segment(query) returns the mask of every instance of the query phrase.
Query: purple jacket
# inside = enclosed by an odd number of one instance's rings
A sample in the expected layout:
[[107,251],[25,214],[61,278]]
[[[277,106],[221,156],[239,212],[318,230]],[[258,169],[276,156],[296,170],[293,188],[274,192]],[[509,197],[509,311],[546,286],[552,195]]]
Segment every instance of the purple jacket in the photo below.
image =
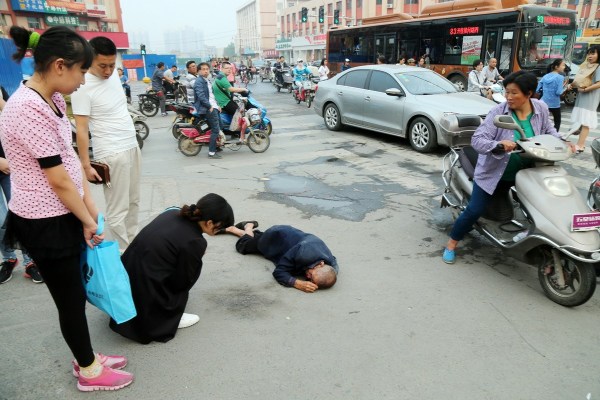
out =
[[[495,115],[511,115],[511,112],[506,102],[497,105],[489,112],[483,123],[475,132],[472,138],[471,145],[479,154],[474,176],[475,181],[479,187],[489,194],[493,193],[505,170],[511,155],[505,153],[496,155],[490,153],[500,141],[505,140],[514,141],[514,131],[497,128],[493,123]],[[534,131],[535,135],[550,134],[559,138],[560,136],[549,119],[549,111],[547,105],[541,101],[536,99],[530,99],[533,106],[533,114],[531,120],[531,124]]]

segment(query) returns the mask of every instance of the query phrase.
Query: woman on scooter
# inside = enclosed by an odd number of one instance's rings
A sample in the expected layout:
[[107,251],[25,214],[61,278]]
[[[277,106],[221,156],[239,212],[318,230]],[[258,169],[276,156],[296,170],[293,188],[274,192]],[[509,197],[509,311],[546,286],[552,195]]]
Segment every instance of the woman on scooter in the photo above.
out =
[[173,207],[163,212],[140,231],[121,257],[130,279],[133,299],[137,310],[137,316],[131,320],[117,325],[113,319],[109,325],[112,330],[132,340],[145,344],[155,341],[166,342],[174,338],[178,328],[186,328],[199,321],[199,316],[192,314],[184,313],[191,288],[199,278],[203,265],[202,258],[208,246],[203,234],[212,236],[234,224],[234,216],[232,208],[224,198],[216,194],[212,193],[204,196],[196,204],[185,205],[181,208]]
[[[453,264],[456,258],[455,251],[459,241],[472,229],[473,225],[484,212],[491,199],[494,192],[514,185],[516,175],[519,170],[528,166],[526,160],[521,158],[519,154],[510,154],[516,147],[519,133],[496,127],[493,122],[496,115],[511,115],[516,122],[522,127],[527,138],[536,135],[548,134],[561,138],[550,121],[548,107],[542,101],[532,98],[537,85],[537,77],[531,73],[524,71],[519,71],[507,76],[504,80],[507,101],[496,106],[489,112],[482,125],[478,127],[473,136],[471,142],[472,147],[479,155],[475,170],[472,195],[466,208],[457,219],[451,231],[450,236],[443,253],[443,261],[449,264]],[[503,145],[505,153],[500,154],[491,154],[499,144]],[[571,151],[576,151],[571,144]]]

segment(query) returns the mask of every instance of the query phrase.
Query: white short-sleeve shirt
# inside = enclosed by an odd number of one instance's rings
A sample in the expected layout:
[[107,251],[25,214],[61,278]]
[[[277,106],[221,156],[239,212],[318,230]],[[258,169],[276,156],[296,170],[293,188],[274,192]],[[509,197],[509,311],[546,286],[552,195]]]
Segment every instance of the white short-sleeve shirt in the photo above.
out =
[[85,76],[86,83],[71,95],[72,110],[74,115],[88,116],[94,156],[97,160],[135,148],[137,144],[135,128],[127,107],[127,101],[116,69],[109,79],[102,79],[88,72]]

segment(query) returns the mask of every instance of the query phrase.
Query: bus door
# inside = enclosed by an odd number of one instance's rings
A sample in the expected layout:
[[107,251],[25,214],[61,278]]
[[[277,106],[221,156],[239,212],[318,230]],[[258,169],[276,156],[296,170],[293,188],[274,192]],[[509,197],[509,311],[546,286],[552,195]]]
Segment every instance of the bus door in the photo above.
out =
[[390,34],[379,34],[375,35],[375,58],[374,63],[376,60],[379,56],[384,56],[387,64],[395,64],[399,60],[395,59],[396,55],[396,40],[395,33]]
[[498,63],[497,67],[500,74],[505,77],[513,70],[513,45],[515,40],[514,29],[500,29],[501,40],[499,41],[497,49],[498,49],[497,57]]
[[498,39],[500,32],[500,28],[494,28],[492,29],[487,29],[485,34],[484,43],[484,49],[483,57],[484,63],[486,66],[491,58],[497,58],[496,55],[498,51]]

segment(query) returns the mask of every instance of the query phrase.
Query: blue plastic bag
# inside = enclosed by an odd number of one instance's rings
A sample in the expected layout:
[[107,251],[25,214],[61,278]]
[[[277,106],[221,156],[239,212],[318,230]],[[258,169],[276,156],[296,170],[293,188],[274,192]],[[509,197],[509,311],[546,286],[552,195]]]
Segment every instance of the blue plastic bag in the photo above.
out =
[[[132,296],[130,283],[128,275],[121,261],[118,244],[117,242],[109,242],[105,241],[91,249],[86,245],[85,250],[82,254],[82,276],[87,298],[90,303],[106,313],[119,324],[134,318],[137,314]],[[102,234],[104,227],[104,220],[103,215],[99,213],[97,234]]]

